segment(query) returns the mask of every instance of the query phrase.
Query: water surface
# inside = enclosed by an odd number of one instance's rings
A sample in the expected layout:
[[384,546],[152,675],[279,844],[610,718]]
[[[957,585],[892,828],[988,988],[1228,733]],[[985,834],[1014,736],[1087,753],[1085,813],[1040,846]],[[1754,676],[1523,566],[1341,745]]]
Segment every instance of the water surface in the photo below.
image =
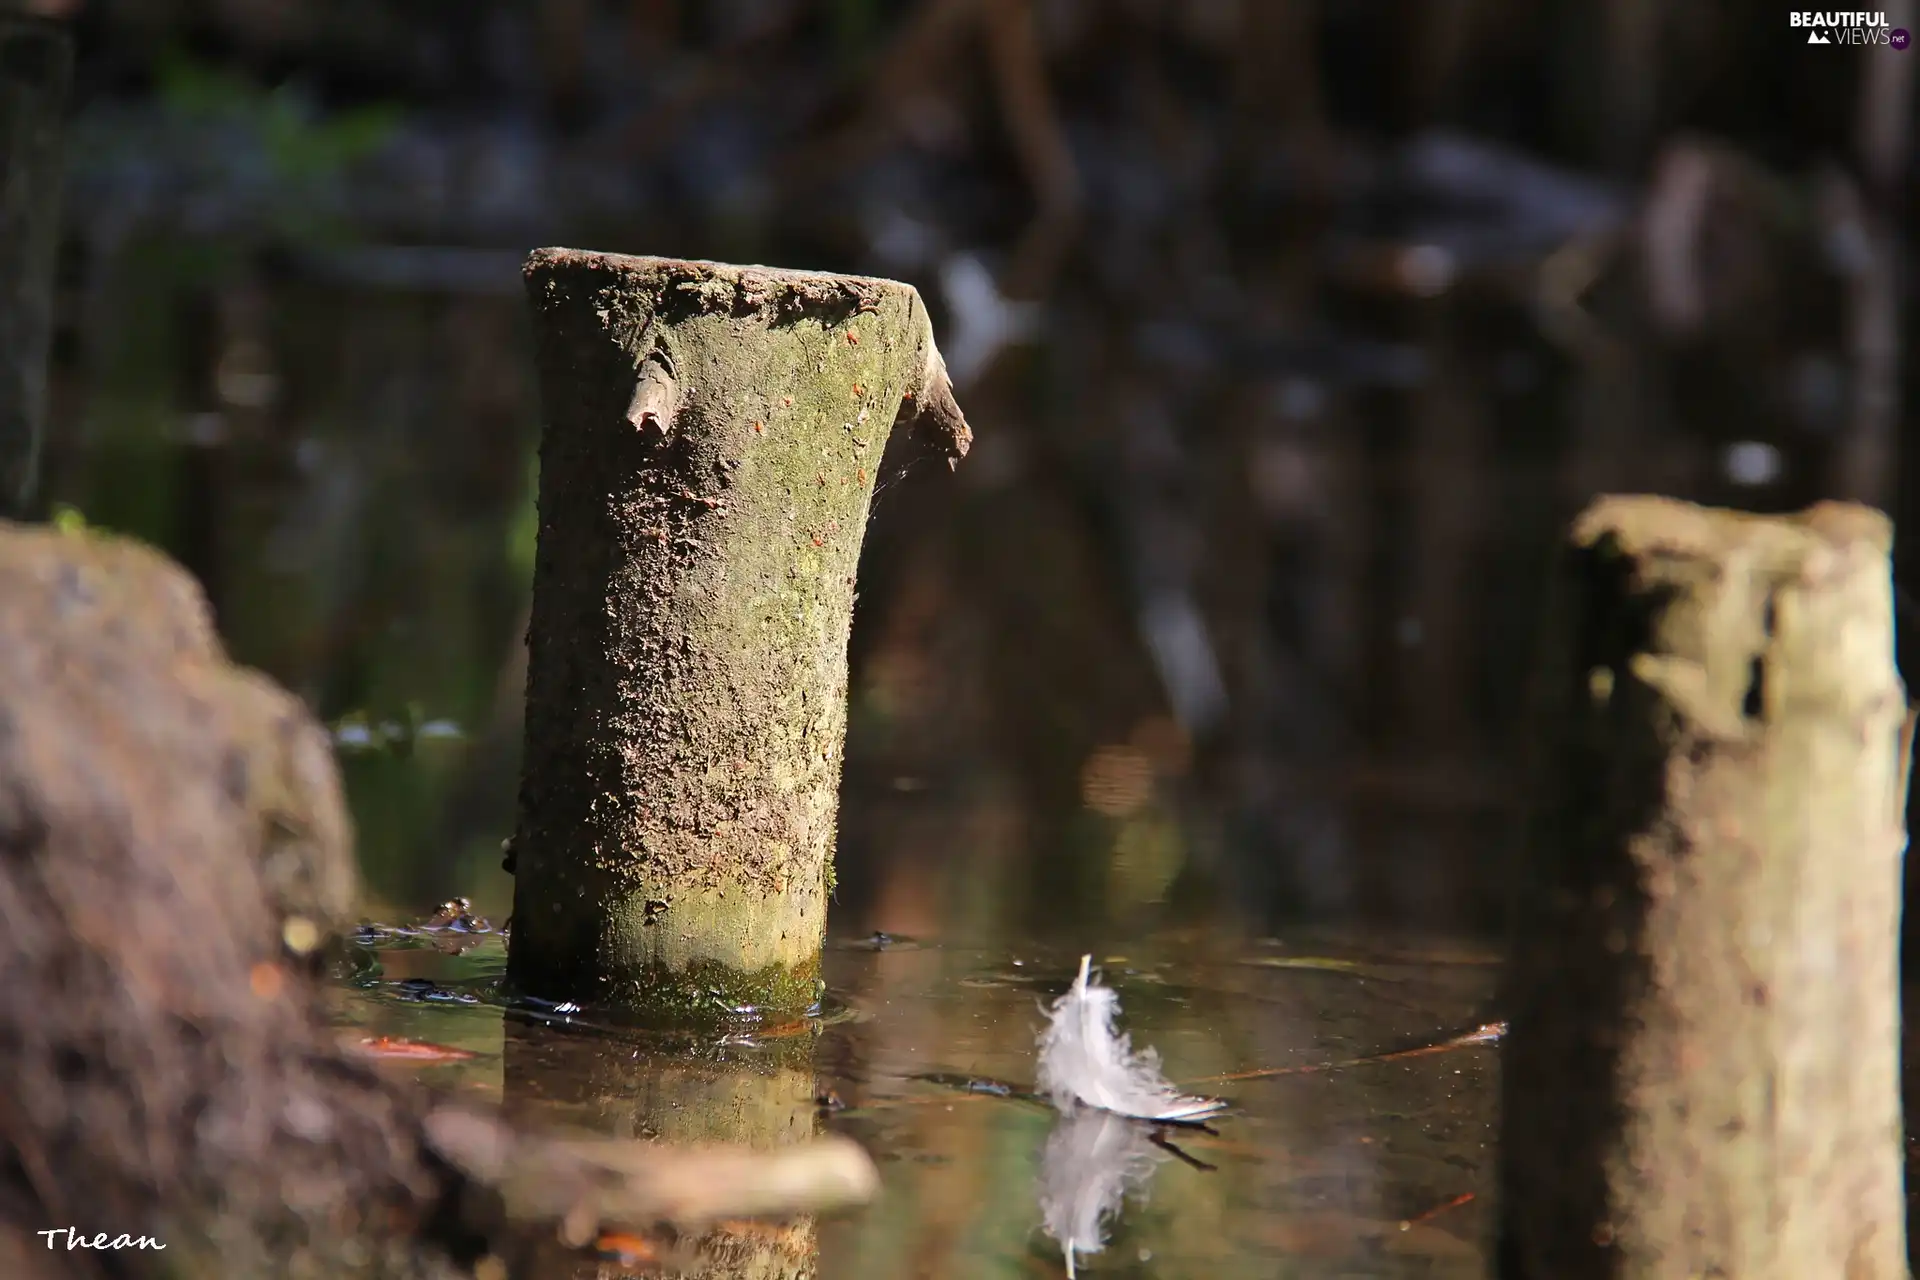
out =
[[1479,1277],[1490,1212],[1497,1048],[1478,1042],[1448,1045],[1484,1018],[1496,968],[1484,949],[1415,938],[1358,942],[1325,933],[1236,943],[1198,932],[1162,932],[1095,956],[1122,1001],[1123,1021],[1136,1043],[1156,1047],[1169,1077],[1230,1100],[1233,1109],[1203,1130],[1117,1124],[1112,1135],[1067,1132],[1076,1122],[1029,1095],[1042,1006],[1068,986],[1079,957],[1073,948],[878,936],[835,940],[826,959],[829,994],[818,1019],[697,1036],[637,1032],[595,1015],[515,1006],[497,995],[505,954],[498,935],[371,938],[368,969],[337,993],[337,1017],[357,1035],[411,1038],[469,1051],[471,1058],[410,1068],[446,1089],[503,1104],[520,1119],[641,1138],[782,1143],[821,1129],[850,1134],[875,1156],[883,1188],[871,1206],[821,1221],[816,1236],[821,1276],[1020,1278],[1066,1274],[1060,1244],[1042,1227],[1041,1189],[1104,1179],[1102,1162],[1131,1161],[1131,1190],[1098,1252],[1079,1254],[1082,1275],[1147,1277]]

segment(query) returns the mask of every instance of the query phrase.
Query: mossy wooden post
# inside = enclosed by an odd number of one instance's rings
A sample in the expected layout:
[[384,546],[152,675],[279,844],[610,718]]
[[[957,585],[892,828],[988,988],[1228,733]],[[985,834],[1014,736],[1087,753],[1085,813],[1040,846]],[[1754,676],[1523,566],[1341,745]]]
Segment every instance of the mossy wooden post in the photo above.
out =
[[36,18],[0,13],[0,514],[23,515],[35,495],[46,410],[47,363],[50,349],[62,171],[61,134],[72,64],[72,41],[64,25]]
[[846,704],[846,653],[860,548],[883,451],[896,420],[911,426],[917,446],[955,462],[971,442],[919,296],[910,286],[877,279],[543,249],[526,262],[545,410],[510,973],[519,989],[548,997],[608,1001],[653,1014],[706,1016],[731,1006],[790,1012],[814,1002],[832,859]]
[[1896,965],[1910,724],[1894,660],[1889,521],[1865,507],[1824,503],[1796,516],[1765,518],[1648,497],[1600,499],[1576,521],[1555,620],[1561,713],[1547,742],[1549,783],[1529,839],[1508,986],[1511,1031],[1503,1056],[1501,1275],[1507,1280],[1661,1280],[1720,1275],[1748,1280],[1906,1278]]

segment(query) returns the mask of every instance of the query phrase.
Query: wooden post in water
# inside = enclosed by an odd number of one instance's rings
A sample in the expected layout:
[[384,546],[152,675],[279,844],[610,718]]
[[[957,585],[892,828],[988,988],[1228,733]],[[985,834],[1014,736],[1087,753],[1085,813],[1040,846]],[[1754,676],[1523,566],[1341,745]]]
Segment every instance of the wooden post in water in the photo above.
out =
[[1500,1270],[1503,1280],[1671,1280],[1717,1275],[1750,1280],[1906,1278],[1896,956],[1911,720],[1894,662],[1889,521],[1866,507],[1824,503],[1794,517],[1759,517],[1649,497],[1599,499],[1577,520],[1558,593],[1556,697],[1545,792],[1529,839],[1507,990],[1511,1031],[1504,1050]]
[[47,364],[51,340],[55,261],[58,247],[62,158],[61,137],[73,56],[70,36],[63,25],[31,17],[0,13],[0,515],[23,515],[36,492],[46,411]]
[[546,249],[526,263],[545,410],[510,973],[519,989],[547,997],[604,1000],[656,1015],[707,1017],[731,1006],[793,1012],[814,1002],[833,850],[846,709],[846,656],[856,569],[880,459],[895,421],[910,423],[919,446],[957,462],[971,442],[917,291],[894,281]]

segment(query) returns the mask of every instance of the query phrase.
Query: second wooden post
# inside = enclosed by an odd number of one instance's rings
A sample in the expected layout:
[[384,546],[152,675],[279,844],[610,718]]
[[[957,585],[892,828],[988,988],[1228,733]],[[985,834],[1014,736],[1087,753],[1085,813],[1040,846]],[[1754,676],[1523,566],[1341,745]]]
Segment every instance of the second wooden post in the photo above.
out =
[[1907,1276],[1898,1064],[1898,942],[1910,723],[1894,660],[1889,521],[1867,508],[1826,503],[1795,517],[1758,517],[1655,498],[1604,498],[1577,521],[1560,584],[1563,606],[1554,619],[1559,713],[1541,751],[1548,773],[1529,843],[1507,991],[1511,1029],[1503,1057],[1501,1274],[1506,1280],[1903,1279]]

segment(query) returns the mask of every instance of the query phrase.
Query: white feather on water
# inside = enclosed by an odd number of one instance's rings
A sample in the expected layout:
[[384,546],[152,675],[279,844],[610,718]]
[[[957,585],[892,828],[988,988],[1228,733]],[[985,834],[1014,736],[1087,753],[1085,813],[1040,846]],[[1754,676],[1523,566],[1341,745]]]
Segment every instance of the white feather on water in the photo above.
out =
[[1063,1112],[1077,1103],[1138,1120],[1195,1123],[1214,1115],[1226,1106],[1221,1100],[1183,1095],[1161,1074],[1157,1052],[1150,1048],[1134,1052],[1128,1034],[1115,1032],[1114,1023],[1119,1008],[1116,992],[1090,979],[1090,956],[1083,956],[1077,978],[1070,990],[1053,1003],[1047,1026],[1039,1037],[1038,1088]]

